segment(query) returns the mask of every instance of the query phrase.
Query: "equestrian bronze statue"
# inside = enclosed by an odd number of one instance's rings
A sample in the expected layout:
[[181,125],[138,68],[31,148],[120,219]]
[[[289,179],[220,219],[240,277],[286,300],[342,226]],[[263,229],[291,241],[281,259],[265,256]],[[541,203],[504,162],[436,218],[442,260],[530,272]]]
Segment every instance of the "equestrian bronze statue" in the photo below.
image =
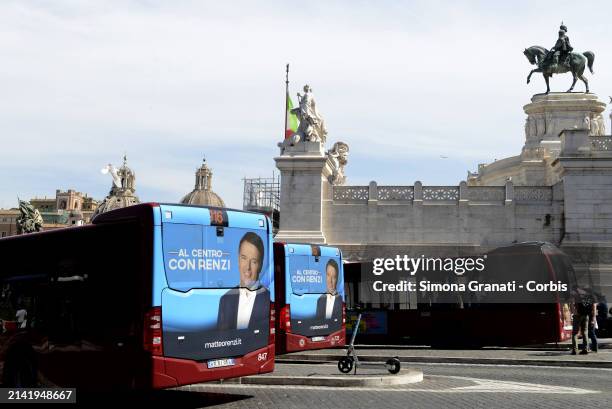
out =
[[581,53],[573,52],[573,48],[570,44],[569,38],[567,35],[567,28],[562,22],[559,32],[559,36],[553,48],[550,50],[540,46],[533,46],[524,50],[524,54],[532,65],[537,65],[538,67],[530,72],[527,78],[527,83],[529,83],[532,74],[536,72],[542,72],[547,87],[546,94],[550,93],[549,79],[554,74],[559,74],[571,72],[573,76],[573,81],[571,86],[567,92],[572,92],[578,78],[584,82],[587,94],[589,90],[588,80],[583,75],[587,64],[591,73],[593,73],[594,52],[588,51]]

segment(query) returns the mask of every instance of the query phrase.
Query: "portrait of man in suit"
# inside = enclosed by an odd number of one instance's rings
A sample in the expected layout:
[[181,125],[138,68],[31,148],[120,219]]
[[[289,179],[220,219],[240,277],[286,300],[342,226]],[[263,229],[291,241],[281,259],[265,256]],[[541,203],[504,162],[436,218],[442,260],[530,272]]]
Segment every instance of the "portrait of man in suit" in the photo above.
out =
[[342,297],[338,294],[337,287],[339,272],[339,267],[336,261],[330,258],[326,266],[326,279],[327,293],[320,296],[317,301],[316,317],[320,320],[334,320],[335,323],[342,319]]
[[267,330],[269,323],[270,299],[269,290],[260,284],[259,280],[264,258],[264,244],[261,238],[254,232],[247,232],[240,241],[238,247],[238,262],[240,277],[239,286],[231,289],[221,297],[218,310],[217,329],[222,330],[250,329],[254,330],[259,329],[261,334],[267,335]]

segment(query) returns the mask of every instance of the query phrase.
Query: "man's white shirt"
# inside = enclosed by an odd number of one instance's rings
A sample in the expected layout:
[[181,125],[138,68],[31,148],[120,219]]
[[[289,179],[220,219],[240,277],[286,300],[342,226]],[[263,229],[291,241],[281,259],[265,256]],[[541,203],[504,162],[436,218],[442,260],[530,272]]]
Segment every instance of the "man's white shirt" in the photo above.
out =
[[26,328],[27,322],[27,311],[24,309],[20,309],[16,311],[16,318],[18,325],[19,323],[19,328]]
[[326,299],[326,308],[325,317],[326,319],[330,319],[332,318],[334,303],[336,298],[335,295],[329,294],[330,293],[326,294],[327,298]]
[[239,299],[237,319],[237,329],[244,329],[248,328],[249,323],[254,305],[254,303],[256,296],[256,291],[250,291],[245,288],[239,288]]

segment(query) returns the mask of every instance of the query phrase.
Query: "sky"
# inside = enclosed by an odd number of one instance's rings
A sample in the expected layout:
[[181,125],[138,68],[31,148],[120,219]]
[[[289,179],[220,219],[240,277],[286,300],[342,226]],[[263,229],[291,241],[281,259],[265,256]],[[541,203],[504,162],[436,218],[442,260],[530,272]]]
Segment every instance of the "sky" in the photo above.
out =
[[[301,2],[263,1],[81,1],[4,1],[0,2],[0,138],[0,208],[16,207],[17,198],[54,197],[55,189],[73,189],[103,200],[111,186],[111,178],[99,171],[107,162],[120,166],[124,153],[136,175],[136,192],[142,201],[175,202],[194,188],[195,170],[205,157],[213,172],[213,188],[229,207],[242,208],[243,177],[272,177],[284,128],[285,64],[290,63],[290,92],[294,100],[304,84],[309,83],[328,129],[328,148],[336,141],[344,141],[351,149],[346,171],[349,185],[364,185],[375,179],[379,185],[411,185],[418,180],[427,185],[456,185],[481,163],[519,154],[524,141],[524,106],[534,94],[546,90],[542,77],[536,74],[528,86],[525,79],[532,67],[521,52],[532,44],[552,48],[562,19],[575,50],[595,52],[594,75],[588,74],[591,90],[607,103],[612,92],[612,2],[530,1],[313,1]],[[565,91],[571,83],[570,73],[552,78],[552,91]],[[606,112],[606,134],[610,134],[609,108]],[[575,89],[584,90],[582,82]]]

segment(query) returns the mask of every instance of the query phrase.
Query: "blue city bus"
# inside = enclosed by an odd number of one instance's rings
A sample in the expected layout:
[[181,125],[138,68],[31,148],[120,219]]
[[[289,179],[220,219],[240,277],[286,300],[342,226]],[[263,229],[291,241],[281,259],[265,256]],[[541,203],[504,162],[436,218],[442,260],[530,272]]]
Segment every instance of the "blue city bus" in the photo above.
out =
[[341,252],[338,248],[319,245],[274,243],[276,298],[276,314],[278,318],[276,322],[276,352],[280,353],[342,346],[346,344],[345,323],[344,273]]
[[0,301],[0,364],[3,384],[9,386],[57,385],[87,388],[130,387],[164,388],[274,371],[274,289],[272,227],[269,219],[264,215],[236,210],[168,204],[146,203],[108,212],[95,217],[93,224],[0,239],[0,287],[2,291]]

